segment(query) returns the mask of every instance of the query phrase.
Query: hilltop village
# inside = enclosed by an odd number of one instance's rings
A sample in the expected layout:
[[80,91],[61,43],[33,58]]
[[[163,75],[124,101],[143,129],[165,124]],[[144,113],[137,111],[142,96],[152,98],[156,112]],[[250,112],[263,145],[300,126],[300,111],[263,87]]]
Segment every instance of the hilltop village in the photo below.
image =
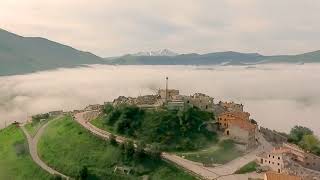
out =
[[[270,170],[279,174],[277,175],[268,175],[283,178],[288,177],[293,178],[294,176],[305,179],[319,179],[320,175],[320,157],[305,151],[293,144],[287,143],[287,138],[275,131],[263,127],[259,127],[256,121],[250,118],[250,113],[244,111],[244,105],[233,102],[222,102],[214,103],[214,98],[201,93],[196,93],[190,96],[182,95],[175,89],[160,89],[157,94],[134,97],[129,97],[121,96],[117,98],[112,102],[106,102],[105,104],[111,104],[114,106],[118,106],[122,104],[135,105],[141,108],[149,109],[152,108],[159,108],[165,106],[169,109],[174,110],[185,108],[187,106],[196,107],[204,111],[213,112],[214,116],[212,122],[207,124],[208,129],[220,131],[222,135],[235,141],[241,144],[245,144],[248,152],[258,147],[261,143],[259,140],[259,133],[273,145],[273,149],[268,151],[264,151],[256,155],[256,162],[266,171]],[[83,110],[86,111],[92,111],[96,110],[100,111],[103,107],[103,105],[90,105]]]
[[[69,113],[76,115],[80,113],[86,113],[84,117],[86,123],[100,115],[106,105],[111,105],[115,107],[123,105],[130,105],[138,107],[142,109],[160,109],[165,107],[169,110],[180,110],[190,106],[213,114],[213,117],[205,125],[208,130],[214,132],[218,132],[221,137],[230,139],[243,146],[248,154],[243,156],[251,158],[259,165],[259,173],[265,173],[264,178],[268,180],[289,179],[306,179],[315,180],[320,178],[320,157],[313,154],[302,149],[296,145],[288,143],[287,137],[275,131],[263,127],[259,127],[258,122],[250,118],[250,113],[244,111],[244,105],[233,102],[221,102],[215,103],[213,97],[200,93],[196,93],[189,96],[180,94],[179,90],[166,88],[158,90],[157,94],[134,97],[129,97],[121,96],[115,99],[111,102],[105,102],[104,105],[90,105],[82,110],[75,110]],[[177,160],[167,157],[167,159],[175,163],[185,169],[194,173],[199,173],[200,177],[205,177],[201,173]],[[47,116],[56,116],[66,114],[62,111],[55,111],[47,113]],[[39,118],[44,115],[32,116]],[[204,168],[207,165],[203,164]]]

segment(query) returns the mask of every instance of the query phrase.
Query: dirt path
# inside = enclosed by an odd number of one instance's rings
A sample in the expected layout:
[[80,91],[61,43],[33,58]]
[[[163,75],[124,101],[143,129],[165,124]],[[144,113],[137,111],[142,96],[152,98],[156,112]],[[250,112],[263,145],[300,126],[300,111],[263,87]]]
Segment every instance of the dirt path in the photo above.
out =
[[37,145],[39,140],[45,129],[50,123],[54,121],[55,120],[52,120],[40,127],[36,135],[32,138],[23,125],[21,128],[27,138],[28,143],[29,147],[29,151],[32,158],[34,162],[40,166],[43,169],[49,173],[53,175],[59,175],[64,178],[69,179],[69,177],[57,171],[50,167],[44,162],[41,160],[38,154],[38,152]]
[[[203,179],[216,179],[220,180],[235,179],[247,179],[250,177],[262,177],[262,174],[251,173],[244,175],[232,175],[235,171],[244,165],[252,161],[256,158],[256,155],[264,150],[271,148],[271,146],[268,142],[264,140],[262,136],[258,138],[262,141],[262,145],[253,151],[228,163],[227,164],[215,167],[205,167],[201,164],[182,158],[174,154],[167,153],[163,152],[161,156],[164,160],[172,162],[177,165]],[[74,121],[75,120],[81,125],[88,130],[93,134],[99,137],[104,139],[108,139],[111,133],[100,129],[91,124],[88,119],[84,118],[84,114],[91,112],[83,112],[75,115]],[[118,143],[124,142],[125,138],[120,136],[115,136]]]

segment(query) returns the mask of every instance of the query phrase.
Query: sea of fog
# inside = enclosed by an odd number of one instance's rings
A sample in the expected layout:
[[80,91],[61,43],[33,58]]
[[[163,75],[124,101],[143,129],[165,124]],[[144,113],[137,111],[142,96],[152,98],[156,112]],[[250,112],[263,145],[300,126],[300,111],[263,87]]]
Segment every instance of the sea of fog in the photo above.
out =
[[301,125],[310,127],[320,136],[320,118],[319,114],[320,108],[320,65],[313,64],[299,65],[277,64],[277,65],[241,66],[129,66],[104,66],[100,65],[70,69],[61,69],[25,75],[0,77],[0,127],[4,127],[5,122],[24,121],[29,115],[56,110],[70,110],[83,108],[89,104],[103,103],[105,101],[110,101],[119,96],[135,96],[155,93],[160,88],[165,88],[165,77],[169,76],[169,87],[179,89],[182,94],[188,95],[198,92],[205,93],[215,98],[215,102],[222,101],[233,101],[245,104],[245,110],[251,113],[251,116],[263,126],[286,132],[294,125]]

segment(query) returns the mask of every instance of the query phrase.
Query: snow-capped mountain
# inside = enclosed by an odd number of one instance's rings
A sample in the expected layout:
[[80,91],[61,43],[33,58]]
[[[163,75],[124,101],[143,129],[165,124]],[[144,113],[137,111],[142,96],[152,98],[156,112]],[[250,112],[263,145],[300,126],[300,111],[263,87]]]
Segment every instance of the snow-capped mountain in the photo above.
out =
[[180,54],[174,52],[167,49],[163,49],[161,50],[156,51],[144,52],[137,52],[139,53],[132,54],[130,55],[137,56],[176,56]]

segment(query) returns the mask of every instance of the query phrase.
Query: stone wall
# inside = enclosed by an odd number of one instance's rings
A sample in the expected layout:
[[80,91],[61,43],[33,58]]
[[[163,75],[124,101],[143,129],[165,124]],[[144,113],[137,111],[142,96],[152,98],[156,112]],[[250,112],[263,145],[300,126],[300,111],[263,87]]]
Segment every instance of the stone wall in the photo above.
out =
[[261,127],[260,125],[260,131],[263,135],[267,141],[272,142],[278,145],[282,144],[283,143],[287,142],[288,138],[284,136],[273,130],[271,130],[267,128]]
[[89,112],[85,112],[83,115],[83,118],[87,121],[89,121],[97,118],[100,114],[100,112],[98,111],[87,111]]

